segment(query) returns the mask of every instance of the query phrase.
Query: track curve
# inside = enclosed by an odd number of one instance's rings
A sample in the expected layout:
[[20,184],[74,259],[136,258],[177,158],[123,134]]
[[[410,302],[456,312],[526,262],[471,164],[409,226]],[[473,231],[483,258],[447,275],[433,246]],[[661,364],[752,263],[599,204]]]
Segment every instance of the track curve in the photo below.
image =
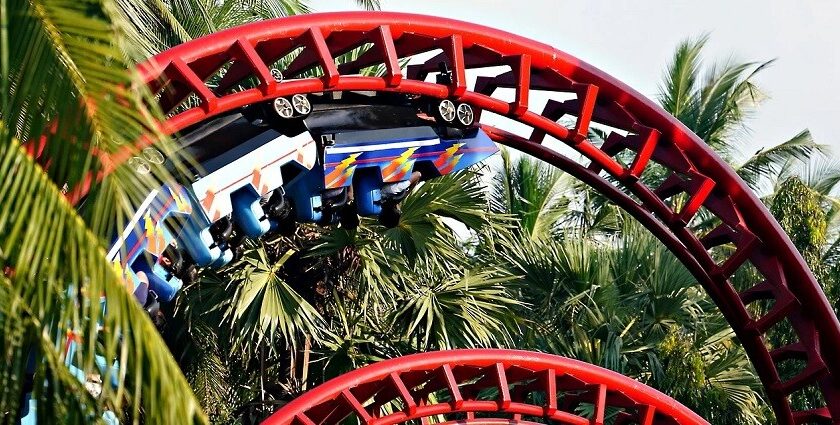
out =
[[[664,394],[617,373],[579,361],[548,354],[514,350],[470,349],[416,354],[379,362],[345,374],[312,389],[283,407],[262,423],[266,425],[334,425],[353,415],[366,424],[388,425],[420,421],[427,424],[432,416],[437,421],[443,418],[451,423],[494,425],[529,424],[527,418],[541,417],[566,424],[603,424],[608,413],[616,415],[614,423],[649,425],[659,424],[704,425],[709,424],[690,410]],[[591,415],[583,414],[577,409],[588,404]],[[382,406],[395,405],[400,406],[389,411]],[[463,421],[453,420],[458,416],[467,418]],[[488,391],[495,393],[488,398]]]
[[[780,424],[840,423],[840,325],[816,279],[777,222],[747,185],[693,133],[647,98],[594,67],[549,46],[498,30],[450,19],[398,13],[351,12],[304,15],[256,23],[224,31],[177,46],[138,66],[144,82],[158,95],[162,108],[171,114],[160,130],[171,135],[199,122],[243,106],[293,94],[354,90],[404,93],[442,99],[451,98],[470,104],[480,112],[492,112],[526,125],[530,133],[512,134],[484,123],[484,130],[498,141],[552,163],[589,184],[635,216],[681,259],[717,304],[743,344],[765,388]],[[816,387],[827,405],[806,411],[792,412],[788,396],[807,387]],[[728,280],[740,267],[754,267],[762,277],[750,287],[736,290]],[[695,234],[688,225],[702,208],[719,219],[719,226],[705,234]],[[562,141],[586,158],[585,163],[576,162],[543,144],[547,136]],[[638,178],[655,163],[667,170],[667,178],[656,187],[644,186]],[[763,337],[776,327],[792,329],[793,338],[781,347],[768,347]],[[590,128],[599,124],[613,131],[601,147],[586,139]],[[466,70],[499,66],[510,69],[492,77],[467,78]],[[443,61],[452,71],[452,80],[439,83],[425,81]],[[334,58],[359,46],[367,48],[355,61],[336,66]],[[69,193],[70,200],[80,199],[100,176],[92,176]],[[404,76],[399,60],[430,52],[434,57],[409,66]],[[798,372],[781,378],[777,367],[784,362],[797,362]],[[382,77],[358,76],[359,69],[380,65],[384,70]],[[271,65],[287,56],[280,82],[273,78]],[[530,99],[536,91],[553,97],[540,109]],[[224,66],[228,66],[217,87],[205,82]],[[109,159],[117,165],[131,157],[129,148]],[[710,252],[721,244],[733,247],[723,258]],[[624,151],[634,158],[625,165],[615,157]],[[499,88],[513,88],[512,101],[499,92]],[[315,69],[319,77],[305,78],[302,73]],[[189,98],[197,106],[176,108]],[[138,139],[138,147],[150,144],[151,138]],[[562,117],[571,123],[566,126],[558,122]],[[747,310],[754,303],[765,307]]]

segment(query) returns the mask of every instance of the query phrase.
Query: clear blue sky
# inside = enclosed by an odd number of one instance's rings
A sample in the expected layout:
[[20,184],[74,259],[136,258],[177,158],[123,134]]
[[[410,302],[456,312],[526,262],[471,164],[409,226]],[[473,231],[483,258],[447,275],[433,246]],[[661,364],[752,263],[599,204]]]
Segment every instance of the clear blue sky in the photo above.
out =
[[[704,0],[438,0],[381,0],[383,9],[449,17],[499,28],[547,43],[578,57],[613,75],[648,96],[655,95],[662,72],[674,48],[681,39],[707,33],[711,36],[706,53],[707,60],[724,60],[730,57],[740,60],[764,60],[777,58],[777,63],[761,74],[758,83],[770,95],[749,125],[752,132],[744,137],[743,151],[747,153],[786,140],[804,128],[809,128],[818,142],[831,145],[840,156],[840,36],[840,1],[834,0]],[[351,0],[312,0],[311,5],[318,11],[346,10],[356,8]]]

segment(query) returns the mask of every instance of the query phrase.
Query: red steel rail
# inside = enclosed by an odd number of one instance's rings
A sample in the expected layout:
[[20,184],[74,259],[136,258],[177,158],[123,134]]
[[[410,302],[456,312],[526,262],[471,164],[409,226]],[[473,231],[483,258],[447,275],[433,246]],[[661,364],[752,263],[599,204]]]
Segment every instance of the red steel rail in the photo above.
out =
[[[478,111],[491,112],[521,123],[530,130],[515,135],[485,124],[484,129],[498,141],[558,166],[603,193],[639,220],[681,259],[717,304],[743,344],[761,380],[780,424],[840,423],[840,324],[816,279],[783,230],[748,186],[697,136],[647,98],[598,69],[552,47],[502,31],[450,19],[398,13],[352,12],[305,15],[255,23],[213,34],[167,50],[139,66],[144,81],[159,97],[162,108],[173,113],[160,128],[170,135],[209,118],[243,106],[293,94],[356,90],[390,92],[454,99],[471,104]],[[788,397],[808,387],[818,388],[826,405],[793,413]],[[717,218],[719,225],[707,234],[697,234],[687,225],[702,208]],[[761,277],[751,287],[735,289],[729,279],[740,267],[753,267]],[[563,142],[586,158],[583,165],[543,145],[546,135]],[[774,328],[792,329],[792,338],[780,347],[768,347],[764,336]],[[639,177],[657,163],[668,177],[656,187],[647,187]],[[603,145],[597,146],[586,138],[591,125],[604,125],[613,130]],[[452,72],[451,84],[426,81],[443,61]],[[467,69],[507,66],[496,76],[467,79]],[[353,62],[337,65],[334,58],[359,46],[368,49]],[[400,69],[400,59],[430,52],[431,59]],[[91,178],[70,193],[71,201],[83,196],[97,178]],[[361,76],[357,73],[370,65],[384,68],[382,77]],[[529,99],[537,92],[553,97],[542,107],[535,107]],[[798,370],[791,376],[780,376],[778,365],[788,361]],[[271,67],[282,62],[283,82],[272,78]],[[117,165],[132,154],[129,148],[109,159]],[[206,81],[227,66],[219,84],[211,87]],[[713,247],[729,245],[728,254],[710,254]],[[615,158],[622,152],[634,158],[626,165]],[[174,109],[190,98],[196,107]],[[513,88],[512,101],[497,89]],[[314,69],[321,77],[305,78],[303,73]],[[152,142],[150,138],[140,138],[138,148]],[[672,202],[677,195],[686,202]],[[746,308],[756,302],[761,308]]]
[[[609,413],[616,416],[608,423],[650,425],[660,424],[709,425],[706,421],[678,402],[652,388],[617,373],[583,362],[548,354],[514,350],[471,349],[422,353],[379,362],[342,375],[307,392],[281,408],[262,425],[334,425],[353,415],[364,425],[390,425],[420,420],[422,424],[441,423],[480,425],[529,425],[529,418],[546,418],[558,423],[580,425],[603,425]],[[586,416],[581,411],[592,412]],[[467,418],[459,421],[455,417]]]

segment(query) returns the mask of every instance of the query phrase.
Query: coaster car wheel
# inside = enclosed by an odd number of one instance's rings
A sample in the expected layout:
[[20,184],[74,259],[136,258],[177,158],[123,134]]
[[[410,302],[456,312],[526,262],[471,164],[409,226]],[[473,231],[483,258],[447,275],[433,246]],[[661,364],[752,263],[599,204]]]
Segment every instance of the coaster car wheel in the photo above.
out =
[[464,127],[468,127],[473,125],[475,119],[475,115],[472,106],[468,104],[464,103],[458,103],[456,110],[457,120],[459,125]]
[[306,95],[300,94],[294,94],[291,99],[291,103],[294,109],[295,113],[301,116],[307,116],[311,112],[312,108],[311,104]]
[[457,108],[454,102],[448,99],[442,99],[434,108],[433,115],[440,124],[445,125],[452,125],[455,123],[457,116]]
[[305,118],[312,110],[312,106],[307,96],[303,94],[295,94],[289,98],[285,97],[279,97],[273,100],[271,104],[274,112],[277,116],[285,120],[296,118]]
[[294,116],[295,110],[294,106],[290,100],[282,97],[277,97],[272,103],[273,109],[277,116],[284,119],[290,119]]

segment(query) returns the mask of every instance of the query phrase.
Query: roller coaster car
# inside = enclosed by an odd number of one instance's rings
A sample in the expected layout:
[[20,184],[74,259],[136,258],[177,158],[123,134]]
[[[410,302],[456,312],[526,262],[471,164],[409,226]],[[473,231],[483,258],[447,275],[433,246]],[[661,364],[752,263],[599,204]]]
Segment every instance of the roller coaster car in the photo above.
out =
[[[343,226],[354,226],[359,223],[355,213],[364,216],[378,216],[384,226],[393,227],[398,224],[400,215],[399,204],[416,183],[460,170],[482,161],[499,150],[482,130],[473,126],[474,114],[471,106],[446,99],[441,101],[420,101],[381,105],[342,103],[337,102],[316,104],[304,122],[310,134],[318,140],[319,159],[311,171],[287,187],[287,192],[294,203],[297,219],[303,222],[334,223],[341,222]],[[435,121],[422,117],[424,112],[434,117]]]
[[[108,257],[140,303],[155,317],[160,303],[170,301],[185,283],[195,279],[198,267],[212,265],[219,268],[231,261],[239,250],[241,241],[246,237],[258,237],[273,229],[286,229],[293,220],[291,205],[283,190],[283,185],[311,167],[315,159],[315,143],[303,130],[302,119],[311,107],[305,95],[276,99],[263,114],[262,122],[254,119],[247,110],[215,119],[188,130],[179,140],[183,151],[198,162],[194,179],[190,185],[167,184],[150,194],[113,245]],[[129,163],[141,173],[148,173],[151,166],[165,162],[159,152],[144,152]],[[284,133],[295,134],[299,137],[286,137]]]
[[[468,167],[497,152],[497,148],[483,132],[472,125],[472,108],[449,100],[433,101],[401,97],[377,98],[358,93],[346,93],[342,100],[339,94],[280,98],[214,119],[187,130],[179,140],[184,153],[198,162],[193,181],[186,185],[168,184],[150,194],[108,254],[136,297],[154,317],[160,303],[170,301],[181,287],[195,278],[197,267],[222,267],[240,254],[243,239],[261,237],[268,232],[293,230],[296,222],[341,223],[345,228],[358,226],[358,215],[379,217],[384,226],[396,226],[400,218],[399,204],[416,183]],[[151,159],[163,156],[145,154],[133,161],[139,172],[149,172]]]

